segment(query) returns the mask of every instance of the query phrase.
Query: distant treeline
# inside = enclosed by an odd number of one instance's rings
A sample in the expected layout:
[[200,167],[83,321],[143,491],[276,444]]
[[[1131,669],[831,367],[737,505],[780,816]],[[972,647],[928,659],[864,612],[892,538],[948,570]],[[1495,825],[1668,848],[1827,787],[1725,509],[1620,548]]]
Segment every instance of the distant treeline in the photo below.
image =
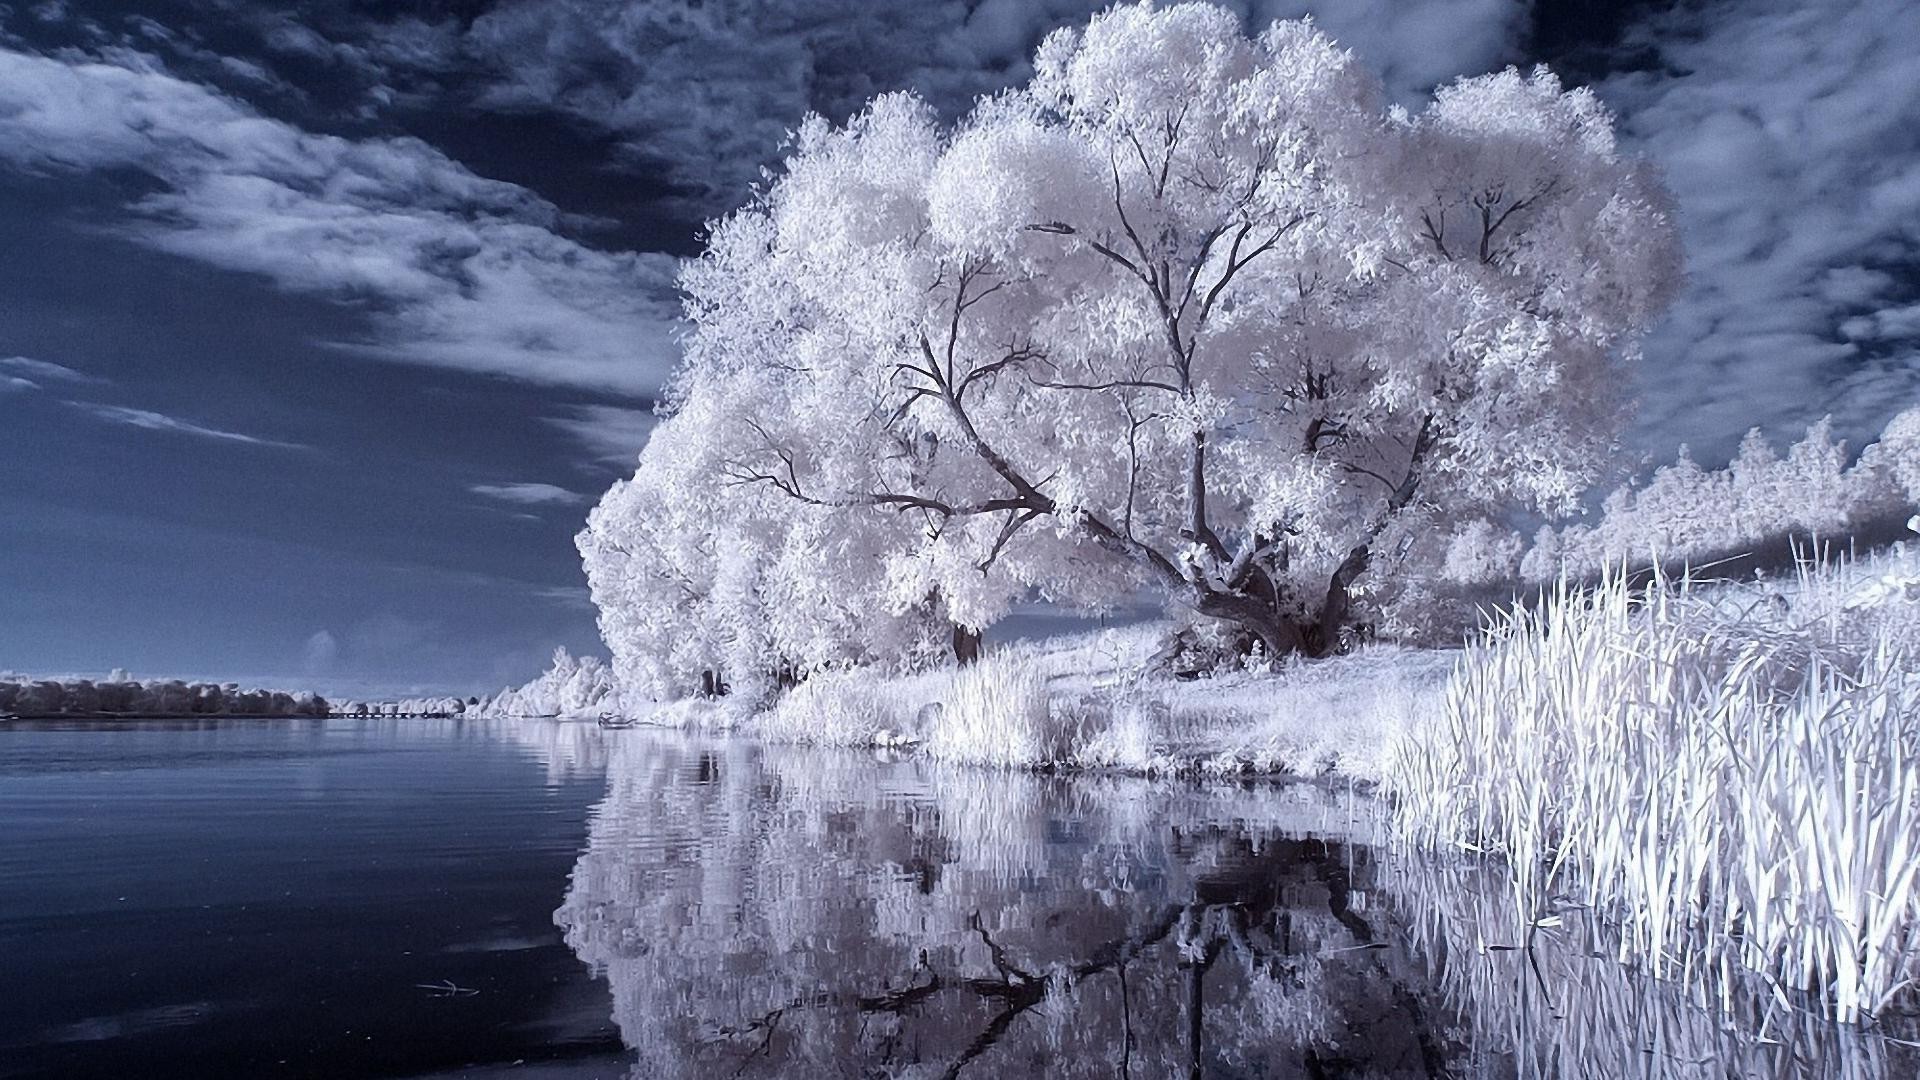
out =
[[188,683],[179,680],[121,681],[0,679],[0,716],[39,717],[152,716],[156,717],[197,716],[324,717],[329,713],[328,701],[314,694],[242,688],[236,684]]

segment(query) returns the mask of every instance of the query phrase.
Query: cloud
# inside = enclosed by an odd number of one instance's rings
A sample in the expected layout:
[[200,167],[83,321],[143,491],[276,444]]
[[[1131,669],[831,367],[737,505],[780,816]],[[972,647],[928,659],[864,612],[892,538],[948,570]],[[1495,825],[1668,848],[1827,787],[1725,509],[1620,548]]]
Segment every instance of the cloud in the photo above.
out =
[[0,372],[29,387],[38,386],[33,380],[87,384],[103,384],[107,380],[55,363],[20,356],[0,357]]
[[340,646],[333,634],[324,628],[311,635],[304,644],[302,651],[302,671],[309,676],[323,674],[334,668],[339,656]]
[[175,78],[152,57],[122,49],[58,58],[0,49],[0,164],[45,175],[135,169],[158,181],[160,189],[135,201],[119,230],[143,244],[222,268],[259,274],[286,291],[325,296],[363,309],[375,330],[367,339],[331,343],[369,355],[550,384],[638,394],[656,391],[676,360],[673,259],[665,255],[595,250],[560,234],[560,211],[524,188],[479,176],[426,144],[412,138],[350,139],[311,133],[267,117],[214,90]]
[[1435,87],[1460,76],[1485,73],[1519,60],[1518,45],[1528,28],[1530,0],[1255,0],[1247,5],[1253,22],[1263,25],[1274,20],[1311,15],[1319,26],[1381,76],[1394,98],[1410,104],[1424,97]]
[[28,379],[9,375],[0,375],[0,392],[21,392],[40,389],[38,384]]
[[538,598],[565,608],[581,610],[592,610],[593,606],[589,591],[585,586],[556,586],[535,588],[532,593]]
[[[994,92],[1028,78],[1032,49],[1046,33],[1059,26],[1083,23],[1108,0],[510,0],[474,20],[463,41],[465,51],[494,73],[480,104],[503,111],[556,111],[621,138],[630,165],[665,174],[682,192],[687,213],[714,214],[740,204],[763,166],[774,160],[785,134],[811,110],[841,120],[878,92],[914,88],[949,116],[959,115],[980,94]],[[1402,97],[1459,74],[1476,73],[1506,61],[1526,23],[1524,0],[1242,0],[1237,6],[1252,28],[1308,12],[1378,69]]]
[[201,425],[149,410],[84,402],[67,402],[68,405],[103,421],[152,431],[185,435],[199,438],[286,449],[308,449],[300,444],[271,440],[236,432]]
[[649,409],[636,409],[605,405],[586,405],[573,408],[571,416],[542,418],[548,423],[560,429],[580,442],[596,456],[596,460],[630,470],[658,421],[658,417]]
[[1920,387],[1920,212],[1920,59],[1909,43],[1920,39],[1920,7],[1905,0],[1844,0],[1818,5],[1762,0],[1687,6],[1643,24],[1627,46],[1657,55],[1657,68],[1613,78],[1599,89],[1622,112],[1629,137],[1661,163],[1676,194],[1688,252],[1690,285],[1670,320],[1648,343],[1638,440],[1663,457],[1683,438],[1716,457],[1753,423],[1786,434],[1828,411],[1853,439],[1871,438],[1890,414],[1913,402]]
[[514,504],[531,506],[575,504],[586,501],[586,496],[552,484],[537,482],[517,482],[501,484],[478,484],[470,486],[468,490],[474,493]]

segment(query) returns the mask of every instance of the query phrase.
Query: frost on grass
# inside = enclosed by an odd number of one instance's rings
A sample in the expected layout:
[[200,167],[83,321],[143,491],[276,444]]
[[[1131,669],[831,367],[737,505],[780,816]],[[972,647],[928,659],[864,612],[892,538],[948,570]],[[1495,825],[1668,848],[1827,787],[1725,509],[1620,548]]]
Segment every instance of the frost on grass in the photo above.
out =
[[1145,674],[1167,628],[1149,625],[1008,646],[970,667],[891,677],[869,670],[828,672],[809,678],[766,712],[744,721],[743,729],[772,740],[832,745],[916,747],[940,759],[1001,766],[1069,766],[1146,772],[1285,773],[1300,776],[1341,775],[1366,782],[1382,780],[1390,747],[1439,702],[1439,689],[1454,653],[1380,646],[1323,661],[1297,661],[1274,672],[1241,672],[1185,681]]

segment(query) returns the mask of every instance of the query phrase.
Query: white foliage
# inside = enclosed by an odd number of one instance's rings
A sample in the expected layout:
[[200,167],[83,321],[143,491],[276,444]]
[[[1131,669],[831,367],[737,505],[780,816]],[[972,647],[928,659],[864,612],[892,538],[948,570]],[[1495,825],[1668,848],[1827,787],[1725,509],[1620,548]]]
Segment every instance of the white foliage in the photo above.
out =
[[605,713],[620,714],[622,708],[620,694],[611,670],[605,661],[591,656],[575,659],[564,647],[555,650],[551,668],[519,688],[508,688],[481,703],[475,711],[479,715],[510,717],[543,717],[564,718],[597,717]]
[[1520,567],[1527,581],[1547,582],[1563,573],[1574,578],[1596,578],[1608,565],[1693,562],[1739,553],[1762,543],[1812,535],[1835,539],[1914,504],[1914,491],[1909,485],[1920,478],[1920,409],[1909,409],[1890,420],[1880,440],[1864,449],[1858,462],[1849,467],[1846,444],[1834,438],[1827,418],[1814,423],[1783,457],[1757,430],[1750,431],[1726,470],[1706,470],[1683,450],[1678,461],[1655,470],[1646,481],[1621,487],[1606,499],[1597,522],[1542,529]]
[[1252,39],[1219,7],[1122,5],[1042,43],[1030,86],[985,100],[950,133],[911,95],[884,95],[841,128],[816,118],[803,125],[783,169],[748,207],[714,224],[706,253],[682,274],[692,332],[670,405],[632,480],[609,490],[578,540],[617,676],[640,694],[670,698],[720,683],[762,700],[778,677],[876,661],[912,671],[939,655],[954,625],[984,629],[1029,594],[1096,612],[1147,586],[1259,636],[1271,654],[1332,648],[1347,628],[1392,606],[1403,578],[1440,570],[1451,525],[1516,505],[1557,512],[1571,505],[1609,450],[1618,411],[1619,360],[1671,296],[1678,262],[1662,195],[1641,166],[1617,153],[1604,108],[1540,70],[1454,83],[1418,116],[1385,110],[1379,80],[1307,22],[1282,22]]
[[1522,912],[1540,912],[1569,899],[1611,921],[1617,955],[1656,976],[1686,983],[1739,964],[1764,972],[1769,986],[1810,992],[1816,1006],[1849,1024],[1886,1009],[1920,969],[1920,689],[1911,652],[1918,624],[1908,603],[1857,603],[1860,579],[1877,571],[1882,586],[1916,578],[1912,556],[1902,553],[1867,564],[1807,563],[1790,589],[1755,601],[1743,586],[1706,589],[1655,574],[1643,591],[1616,570],[1586,592],[1559,582],[1537,608],[1518,608],[1497,619],[1487,640],[1468,648],[1450,681],[1441,718],[1403,745],[1389,774],[1405,832],[1420,844],[1503,855]]
[[1078,740],[1070,726],[1052,712],[1045,677],[1033,663],[1013,653],[1002,651],[956,673],[949,684],[948,694],[926,739],[929,753],[941,759],[1002,766],[1019,766],[1063,762],[1077,749]]
[[1524,543],[1518,533],[1494,525],[1484,519],[1475,519],[1459,531],[1449,543],[1442,575],[1448,581],[1468,585],[1502,583],[1512,580],[1518,568]]

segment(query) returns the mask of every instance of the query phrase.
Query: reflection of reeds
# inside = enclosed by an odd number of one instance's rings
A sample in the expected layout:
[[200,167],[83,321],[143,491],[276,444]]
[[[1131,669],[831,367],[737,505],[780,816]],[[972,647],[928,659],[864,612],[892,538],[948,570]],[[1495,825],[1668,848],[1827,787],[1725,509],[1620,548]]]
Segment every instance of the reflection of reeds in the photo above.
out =
[[1523,919],[1510,895],[1511,882],[1486,864],[1407,859],[1393,861],[1384,885],[1403,914],[1417,955],[1424,957],[1448,1013],[1471,1018],[1465,1074],[1527,1077],[1616,1077],[1888,1080],[1915,1075],[1920,1055],[1898,1042],[1834,1024],[1806,1010],[1782,1005],[1758,977],[1729,969],[1712,985],[1686,985],[1627,968],[1615,958],[1613,932],[1581,910],[1560,905],[1549,913]]
[[1801,611],[1732,615],[1687,582],[1656,578],[1642,591],[1615,573],[1587,592],[1560,585],[1537,606],[1501,615],[1487,642],[1466,651],[1450,684],[1443,725],[1409,741],[1397,765],[1394,787],[1405,833],[1427,848],[1476,850],[1501,856],[1512,873],[1518,918],[1529,919],[1558,891],[1583,895],[1616,927],[1614,954],[1654,976],[1694,984],[1732,963],[1757,971],[1783,995],[1806,994],[1825,1013],[1848,1023],[1880,1013],[1920,972],[1915,875],[1920,873],[1920,678],[1894,621],[1833,602],[1835,566],[1803,570]]

